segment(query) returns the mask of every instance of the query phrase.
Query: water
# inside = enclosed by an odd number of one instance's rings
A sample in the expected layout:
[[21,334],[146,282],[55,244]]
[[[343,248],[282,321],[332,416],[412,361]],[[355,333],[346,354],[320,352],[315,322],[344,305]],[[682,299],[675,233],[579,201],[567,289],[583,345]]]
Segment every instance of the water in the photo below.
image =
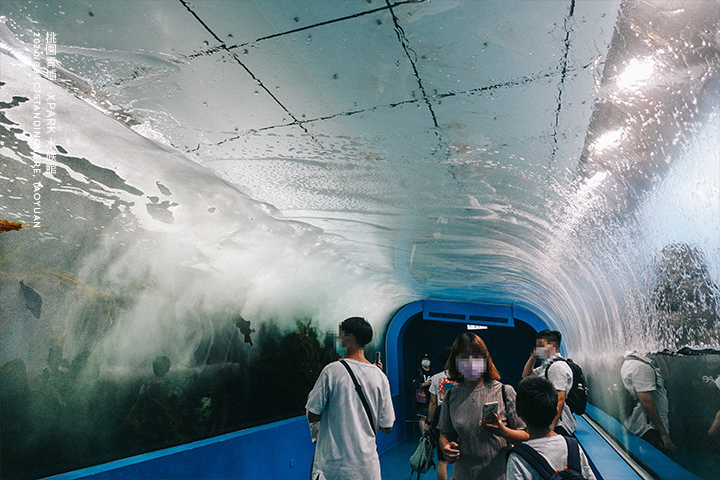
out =
[[[264,373],[277,382],[291,377],[307,387],[321,362],[326,334],[348,315],[365,315],[381,333],[396,308],[420,298],[513,303],[529,308],[563,331],[570,354],[604,383],[603,366],[626,350],[673,351],[687,344],[717,345],[720,268],[720,224],[717,5],[711,2],[652,10],[634,2],[562,2],[455,2],[408,4],[391,10],[362,2],[335,5],[333,12],[278,2],[242,11],[230,4],[201,4],[193,11],[221,40],[214,38],[180,2],[48,4],[4,1],[0,10],[0,176],[3,182],[0,218],[48,226],[0,233],[0,289],[5,300],[0,313],[0,364],[22,359],[29,388],[18,362],[7,367],[20,391],[36,396],[32,418],[51,418],[59,408],[66,426],[96,398],[117,398],[98,410],[110,421],[112,436],[88,440],[84,452],[60,453],[45,468],[65,468],[148,447],[126,419],[141,385],[152,377],[151,360],[165,354],[172,360],[171,377],[187,393],[180,408],[185,438],[208,433],[214,422],[229,427],[260,423],[302,411],[301,395],[272,410],[223,418],[220,398],[247,406],[245,390],[225,392],[227,378],[243,385]],[[65,366],[58,389],[43,375],[50,348],[58,345],[69,364],[89,353],[90,374],[79,389],[104,391],[71,403],[66,383],[74,374]],[[32,71],[36,47],[45,49],[50,31],[57,34],[57,78],[53,81]],[[27,308],[20,280],[42,296],[40,319]],[[249,345],[235,322],[238,315],[249,321]],[[301,346],[289,356],[274,355],[280,345]],[[224,378],[213,394],[206,378]],[[42,122],[34,124],[38,104]]]

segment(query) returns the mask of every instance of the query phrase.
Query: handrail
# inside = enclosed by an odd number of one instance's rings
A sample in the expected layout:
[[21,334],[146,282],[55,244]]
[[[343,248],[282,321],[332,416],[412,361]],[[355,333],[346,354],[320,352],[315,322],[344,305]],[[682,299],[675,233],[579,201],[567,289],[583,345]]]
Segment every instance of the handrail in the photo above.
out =
[[581,414],[582,417],[595,431],[628,465],[638,476],[644,480],[658,480],[660,477],[655,476],[654,472],[649,472],[644,464],[641,465],[633,456],[627,452],[623,445],[618,442],[615,438],[604,430],[600,424],[599,424],[587,414]]

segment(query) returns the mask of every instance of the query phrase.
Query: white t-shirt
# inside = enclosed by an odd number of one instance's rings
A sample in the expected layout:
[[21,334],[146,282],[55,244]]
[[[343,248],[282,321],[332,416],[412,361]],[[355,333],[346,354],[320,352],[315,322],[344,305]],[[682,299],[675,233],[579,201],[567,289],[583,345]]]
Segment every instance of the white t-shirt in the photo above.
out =
[[567,403],[567,396],[573,384],[573,375],[572,370],[567,362],[557,359],[562,358],[559,354],[555,356],[547,359],[538,367],[534,371],[537,376],[545,377],[545,370],[549,368],[547,378],[557,391],[564,391],[566,394],[566,399],[561,416],[557,424],[558,426],[562,426],[569,434],[573,434],[576,428],[577,422],[570,409]]
[[[651,393],[665,429],[669,432],[669,422],[668,418],[669,406],[663,378],[659,371],[653,366],[649,365],[652,361],[649,357],[635,355],[648,363],[630,357],[625,360],[621,368],[621,376],[624,386],[636,400],[638,392]],[[638,401],[629,418],[624,422],[627,431],[637,436],[641,436],[651,429],[656,429],[642,406]]]
[[[524,443],[533,448],[545,458],[553,469],[558,470],[564,469],[567,464],[568,449],[564,437],[558,435],[550,437],[545,437],[528,440]],[[506,480],[542,480],[543,477],[538,474],[525,460],[515,453],[509,455],[506,472]],[[597,480],[590,467],[586,456],[581,446],[579,450],[580,458],[581,473],[586,480]]]
[[449,390],[457,384],[457,382],[453,381],[448,378],[448,371],[442,371],[432,376],[431,380],[431,384],[429,390],[430,394],[434,394],[437,398],[437,403],[439,407],[443,403],[445,396]]
[[318,433],[313,470],[311,478],[347,480],[381,480],[381,472],[376,443],[376,434],[379,427],[388,428],[393,426],[395,418],[388,379],[376,365],[345,359],[363,388],[376,424],[372,428],[351,377],[343,365],[338,361],[331,363],[324,368],[309,395],[306,408],[310,412],[322,416]]

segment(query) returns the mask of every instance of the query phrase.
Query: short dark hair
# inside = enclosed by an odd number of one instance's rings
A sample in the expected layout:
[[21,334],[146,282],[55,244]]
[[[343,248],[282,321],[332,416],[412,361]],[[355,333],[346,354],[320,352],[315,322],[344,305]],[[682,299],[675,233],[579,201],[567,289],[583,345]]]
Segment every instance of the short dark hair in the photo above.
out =
[[544,339],[549,342],[551,342],[555,344],[559,347],[561,343],[562,337],[561,332],[554,330],[543,330],[538,332],[536,336],[536,340],[539,339]]
[[519,416],[524,420],[526,424],[535,428],[543,430],[548,428],[557,414],[558,394],[553,384],[543,377],[533,375],[524,379],[519,383],[516,398],[516,409]]
[[482,339],[475,334],[466,332],[457,336],[453,344],[450,355],[445,367],[448,372],[448,377],[452,380],[460,380],[463,378],[457,367],[457,356],[471,354],[485,359],[486,363],[486,369],[483,375],[483,382],[489,382],[495,380],[500,380],[500,375],[493,363],[488,350]]
[[344,320],[340,325],[340,329],[347,335],[352,335],[355,339],[357,346],[362,347],[370,343],[373,337],[373,332],[372,327],[368,321],[361,317],[351,317]]

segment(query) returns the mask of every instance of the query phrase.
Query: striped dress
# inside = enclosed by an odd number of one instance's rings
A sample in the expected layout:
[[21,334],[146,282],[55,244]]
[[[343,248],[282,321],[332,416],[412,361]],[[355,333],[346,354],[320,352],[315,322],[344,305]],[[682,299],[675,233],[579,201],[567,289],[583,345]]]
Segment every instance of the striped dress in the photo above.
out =
[[510,428],[517,429],[525,428],[525,424],[517,414],[515,406],[516,392],[510,385],[505,385],[505,399],[502,398],[502,384],[497,380],[472,388],[459,384],[448,392],[444,402],[438,427],[450,440],[458,443],[460,455],[453,468],[452,480],[504,480],[506,468],[506,452],[508,445],[506,440],[484,430],[479,424],[482,417],[483,404],[490,402],[498,402],[498,414],[502,422]]

